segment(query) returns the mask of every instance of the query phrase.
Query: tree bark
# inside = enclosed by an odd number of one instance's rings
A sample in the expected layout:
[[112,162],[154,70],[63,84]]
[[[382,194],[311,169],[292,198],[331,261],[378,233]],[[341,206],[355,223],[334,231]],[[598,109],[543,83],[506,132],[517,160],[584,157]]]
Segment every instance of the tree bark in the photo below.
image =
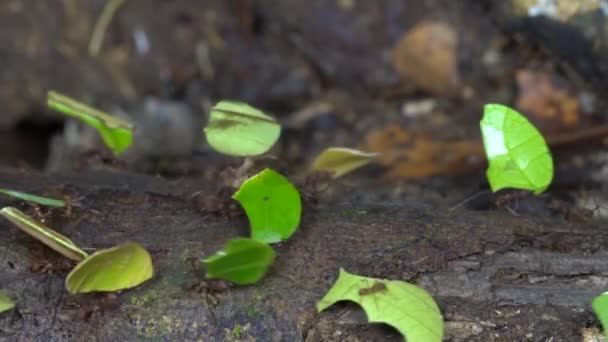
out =
[[[46,176],[34,173],[5,170],[0,172],[0,186],[57,196],[66,195],[79,203],[68,218],[64,209],[53,209],[46,217],[48,225],[70,237],[82,247],[104,248],[128,241],[138,241],[152,253],[156,272],[152,280],[139,287],[119,293],[117,303],[107,306],[108,298],[101,295],[69,296],[63,286],[68,268],[62,258],[4,221],[0,223],[0,287],[18,302],[16,308],[0,315],[0,341],[128,341],[145,340],[220,341],[239,340],[276,341],[401,340],[400,336],[388,327],[363,325],[367,321],[355,305],[340,305],[320,314],[315,313],[315,304],[335,281],[340,267],[361,275],[411,281],[428,290],[438,302],[446,321],[446,334],[456,341],[518,340],[532,333],[533,340],[576,340],[593,316],[588,309],[589,300],[606,289],[608,268],[607,235],[600,225],[573,225],[558,219],[542,219],[518,216],[503,211],[453,211],[412,200],[395,203],[361,202],[349,204],[336,198],[305,209],[300,229],[290,240],[275,246],[278,256],[270,272],[262,282],[251,286],[234,287],[223,293],[207,294],[188,289],[187,285],[203,278],[187,260],[215,253],[230,237],[247,236],[248,228],[244,218],[207,214],[187,200],[186,192],[193,189],[205,191],[206,185],[192,180],[170,181],[148,176],[102,171],[64,176]],[[27,206],[3,198],[1,205]],[[49,266],[44,270],[31,270],[45,261]]]

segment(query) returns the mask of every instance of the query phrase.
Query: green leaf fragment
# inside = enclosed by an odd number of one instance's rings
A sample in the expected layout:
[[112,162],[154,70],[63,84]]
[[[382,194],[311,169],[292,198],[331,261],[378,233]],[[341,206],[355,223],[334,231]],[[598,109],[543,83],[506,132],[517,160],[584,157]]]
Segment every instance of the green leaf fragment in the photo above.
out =
[[235,156],[253,156],[263,154],[271,148],[280,136],[281,130],[281,126],[275,119],[259,110],[245,103],[230,101],[221,101],[212,108],[208,124],[204,129],[209,145],[217,151],[224,154]]
[[77,265],[68,275],[66,279],[66,288],[70,294],[107,291],[116,291],[131,288],[137,286],[150,279],[154,275],[153,266],[150,254],[142,247],[138,244],[134,243],[126,243],[115,247],[98,251],[88,257]]
[[604,335],[608,338],[608,292],[604,292],[599,296],[593,299],[592,306],[593,310],[601,323],[604,331]]
[[15,306],[15,304],[4,292],[0,291],[0,313],[7,311],[11,309]]
[[213,255],[202,260],[207,269],[207,278],[212,279],[224,279],[235,283],[241,285],[256,283],[263,277],[267,270],[274,260],[275,256],[275,252],[269,245],[255,240],[243,238],[237,238],[229,241],[223,250]]
[[245,181],[233,196],[243,207],[250,222],[252,239],[267,243],[275,243],[289,238],[296,230],[299,224],[301,215],[301,199],[298,190],[282,175],[270,169],[266,169]]
[[337,178],[361,167],[367,164],[380,154],[376,153],[369,153],[349,148],[335,147],[330,147],[323,151],[320,155],[316,157],[313,163],[313,169],[319,171],[326,171],[332,173],[333,177]]
[[28,202],[32,202],[51,207],[65,207],[65,201],[56,199],[39,196],[21,192],[7,189],[0,189],[0,193],[9,196]]
[[529,190],[537,194],[544,192],[551,183],[553,176],[553,163],[550,151],[542,135],[528,120],[516,111],[506,106],[495,104],[489,104],[484,107],[484,117],[480,123],[486,155],[490,164],[486,173],[491,187],[494,192],[504,188],[513,188]]
[[28,216],[24,213],[17,209],[12,207],[6,207],[0,210],[0,215],[4,217],[25,232],[43,243],[52,249],[73,260],[78,261],[82,260],[87,257],[87,253],[78,247],[73,241],[59,233],[45,226],[41,223]]
[[114,154],[119,155],[132,144],[133,136],[133,125],[128,121],[108,114],[99,110],[95,109],[66,96],[53,91],[49,91],[47,99],[47,103],[49,107],[68,116],[79,119],[97,130],[100,134],[106,146],[112,150]]
[[317,304],[317,311],[320,312],[337,302],[346,300],[354,302],[361,306],[367,315],[369,322],[374,323],[384,323],[396,328],[410,342],[441,342],[443,334],[443,322],[441,313],[437,305],[431,296],[421,288],[405,282],[371,278],[351,274],[341,268],[338,279],[333,286]]

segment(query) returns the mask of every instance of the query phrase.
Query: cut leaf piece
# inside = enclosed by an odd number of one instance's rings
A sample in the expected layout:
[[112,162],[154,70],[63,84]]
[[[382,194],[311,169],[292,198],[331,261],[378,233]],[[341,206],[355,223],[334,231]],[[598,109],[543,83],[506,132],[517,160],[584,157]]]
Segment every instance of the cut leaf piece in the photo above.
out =
[[332,173],[333,177],[337,178],[343,175],[361,167],[369,163],[374,158],[380,154],[376,153],[369,153],[349,148],[335,147],[330,147],[323,151],[320,155],[316,157],[313,163],[313,169],[319,171],[326,171]]
[[255,240],[243,238],[237,238],[229,241],[223,250],[213,255],[202,260],[207,269],[207,278],[212,279],[223,279],[242,285],[255,283],[263,277],[267,270],[274,260],[275,256],[275,252],[269,245]]
[[229,101],[221,101],[212,108],[208,124],[204,129],[209,145],[217,151],[228,155],[237,156],[253,156],[263,154],[271,148],[280,136],[281,130],[281,126],[271,117],[265,114],[261,111],[245,103]]
[[604,292],[599,296],[593,299],[592,306],[593,310],[601,323],[604,331],[604,335],[608,338],[608,292]]
[[114,154],[119,155],[132,144],[133,128],[132,123],[126,120],[111,115],[83,104],[73,99],[50,90],[47,99],[47,103],[49,107],[68,116],[79,119],[98,130],[106,146],[112,150]]
[[7,189],[0,189],[0,193],[28,202],[32,202],[51,207],[61,207],[65,206],[65,201],[56,199],[39,196],[21,192]]
[[516,111],[506,106],[495,104],[489,104],[484,107],[484,117],[480,123],[486,155],[489,161],[489,166],[486,173],[491,187],[494,192],[504,188],[515,188],[529,190],[537,194],[544,192],[551,183],[553,176],[553,163],[551,155],[544,138],[534,126],[524,117]]
[[12,309],[15,305],[14,303],[4,292],[0,291],[0,313]]
[[66,287],[70,294],[94,292],[107,291],[116,291],[131,288],[139,285],[151,278],[154,272],[151,258],[149,253],[137,243],[126,243],[115,247],[98,251],[88,257],[76,266],[68,275],[66,279]]
[[233,196],[243,207],[249,219],[251,230],[251,237],[256,240],[267,243],[275,243],[289,238],[296,230],[300,221],[301,211],[301,199],[298,190],[282,175],[270,169],[266,169],[245,181]]
[[4,217],[28,234],[37,239],[52,249],[73,260],[78,261],[82,260],[87,257],[87,253],[80,249],[73,241],[59,233],[47,227],[28,216],[24,213],[17,209],[12,207],[6,207],[0,210],[0,215]]
[[405,282],[371,278],[351,274],[341,268],[338,279],[330,290],[317,304],[317,311],[320,312],[337,302],[346,300],[355,302],[362,307],[371,323],[384,323],[393,327],[406,337],[408,342],[441,342],[443,334],[443,322],[441,313],[437,305],[431,296],[421,288]]

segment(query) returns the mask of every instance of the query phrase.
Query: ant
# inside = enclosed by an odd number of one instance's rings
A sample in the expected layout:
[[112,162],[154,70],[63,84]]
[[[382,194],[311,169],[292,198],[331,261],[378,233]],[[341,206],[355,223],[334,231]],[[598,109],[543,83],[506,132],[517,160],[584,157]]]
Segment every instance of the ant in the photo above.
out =
[[229,290],[233,285],[229,282],[224,280],[206,279],[204,280],[198,280],[191,283],[185,284],[185,289],[195,291],[199,293],[214,294],[225,292]]
[[232,194],[235,190],[233,188],[226,186],[222,186],[216,193],[209,195],[202,195],[200,191],[193,194],[190,198],[195,201],[196,205],[208,213],[215,214],[222,214],[226,216],[235,216],[241,213],[238,204],[231,198]]
[[127,165],[125,161],[117,158],[113,155],[106,149],[90,149],[80,153],[77,160],[74,164],[74,169],[78,171],[89,167],[91,163],[97,161],[104,165],[109,165],[109,166],[121,169],[126,169]]
[[[211,294],[215,294],[228,291],[233,285],[232,283],[224,280],[212,279],[198,279],[185,284],[184,283],[184,288],[188,290],[193,290],[199,293]],[[198,275],[201,271],[199,265],[199,259],[193,256],[191,256],[187,258],[186,257],[185,262],[189,263],[192,272]]]
[[371,295],[376,293],[386,291],[387,287],[383,282],[377,281],[370,287],[368,288],[362,288],[358,291],[360,296],[362,296]]
[[120,301],[118,295],[114,293],[104,293],[100,294],[96,294],[91,297],[82,297],[79,299],[65,305],[68,307],[77,309],[77,314],[78,319],[88,322],[94,315],[102,315],[106,312],[117,309],[120,305]]
[[519,207],[521,201],[526,199],[530,197],[530,192],[525,190],[511,190],[507,191],[501,192],[495,195],[493,203],[496,208],[504,208],[514,215],[519,217],[519,215],[516,211]]
[[[208,279],[201,279],[197,276],[198,279],[193,280],[185,283],[182,287],[186,290],[196,291],[198,293],[203,295],[205,301],[209,307],[216,307],[219,303],[219,299],[217,298],[217,294],[227,292],[233,285],[232,283],[224,280]],[[200,274],[200,271],[198,258],[192,256],[185,259],[184,262],[189,263],[192,270],[196,275]],[[211,309],[210,314],[213,321],[217,322],[215,315]]]
[[566,220],[570,222],[577,223],[582,223],[587,222],[592,219],[594,213],[600,208],[596,204],[596,208],[592,209],[583,208],[577,207],[569,203],[562,200],[556,199],[551,199],[547,205],[547,207],[556,213],[560,215]]
[[53,209],[49,208],[45,210],[41,208],[41,206],[35,203],[31,202],[26,202],[29,206],[28,210],[26,212],[27,215],[32,217],[36,220],[43,224],[46,224],[47,219],[53,214]]
[[301,193],[305,202],[314,204],[318,204],[320,195],[328,190],[330,182],[332,179],[332,172],[321,172],[317,171],[307,176],[299,188],[301,189]]
[[[26,202],[29,207],[27,211],[27,214],[32,217],[36,220],[43,224],[46,224],[48,219],[52,217],[56,210],[56,208],[51,208],[43,209],[42,206],[32,202]],[[81,201],[83,197],[80,197],[73,199],[67,196],[63,196],[65,207],[63,214],[64,218],[71,218],[73,214],[73,208],[77,207],[81,207]]]
[[31,253],[29,258],[30,270],[35,273],[51,275],[56,274],[66,274],[74,268],[75,262],[56,253],[40,243],[32,241],[32,246],[30,249]]

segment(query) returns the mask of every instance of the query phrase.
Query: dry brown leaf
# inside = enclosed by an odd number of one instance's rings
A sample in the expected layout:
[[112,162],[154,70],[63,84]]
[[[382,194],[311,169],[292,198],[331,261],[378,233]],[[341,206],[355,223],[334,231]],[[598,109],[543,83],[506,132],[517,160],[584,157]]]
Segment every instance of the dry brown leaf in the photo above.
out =
[[434,139],[426,134],[415,134],[407,131],[398,125],[392,125],[383,129],[372,131],[366,136],[365,150],[382,153],[376,160],[387,168],[386,177],[396,179],[419,179],[431,176],[452,174],[464,171],[479,166],[479,162],[483,160],[483,147],[481,141],[469,140],[447,141]]
[[579,126],[582,120],[581,107],[579,100],[564,80],[556,76],[543,72],[523,69],[517,71],[516,76],[518,88],[518,96],[516,102],[517,109],[526,114],[529,119],[546,135],[553,135],[571,131],[575,127]]
[[527,0],[510,0],[511,4],[515,14],[520,15],[528,15],[532,13],[540,13],[551,16],[549,17],[563,21],[569,20],[576,16],[581,16],[600,9],[602,5],[600,0],[579,0],[575,1],[571,0],[557,0],[549,1]]
[[455,30],[447,24],[440,22],[429,21],[419,23],[407,32],[394,47],[392,59],[394,68],[404,78],[414,83],[422,89],[437,95],[454,94],[459,87],[460,81],[457,52],[458,39]]

